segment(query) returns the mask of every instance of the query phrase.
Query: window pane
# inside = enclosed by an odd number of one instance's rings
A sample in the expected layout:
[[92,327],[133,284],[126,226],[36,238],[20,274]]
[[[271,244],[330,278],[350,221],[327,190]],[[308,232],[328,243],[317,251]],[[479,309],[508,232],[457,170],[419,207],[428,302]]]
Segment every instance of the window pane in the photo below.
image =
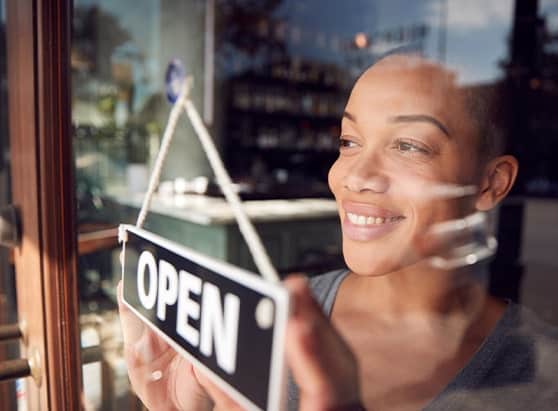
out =
[[[135,224],[170,112],[165,93],[166,64],[179,58],[195,80],[191,98],[212,135],[273,263],[282,276],[297,271],[313,276],[340,267],[381,279],[426,265],[429,280],[443,269],[455,276],[465,270],[474,289],[481,289],[487,306],[514,307],[510,301],[526,305],[545,321],[558,325],[558,307],[554,301],[556,268],[558,169],[553,157],[557,147],[556,124],[558,9],[553,1],[378,0],[346,2],[331,0],[275,0],[258,2],[241,0],[74,0],[72,63],[72,102],[80,242],[79,272],[83,346],[101,346],[102,362],[84,365],[85,394],[95,409],[119,409],[131,402],[115,303],[116,286],[121,275],[116,230],[119,223]],[[144,228],[178,243],[250,270],[257,271],[194,131],[184,114],[179,121]],[[505,153],[513,155],[519,161],[519,173],[509,193],[495,191],[492,200],[479,200],[485,181],[513,181],[514,160],[492,161]],[[460,369],[457,359],[455,370],[439,365],[445,373],[438,387],[420,390],[418,409],[434,398]],[[403,302],[419,301],[424,281],[415,281],[413,291],[394,287]],[[424,379],[403,370],[400,385]],[[501,167],[487,177],[482,173],[494,163]]]

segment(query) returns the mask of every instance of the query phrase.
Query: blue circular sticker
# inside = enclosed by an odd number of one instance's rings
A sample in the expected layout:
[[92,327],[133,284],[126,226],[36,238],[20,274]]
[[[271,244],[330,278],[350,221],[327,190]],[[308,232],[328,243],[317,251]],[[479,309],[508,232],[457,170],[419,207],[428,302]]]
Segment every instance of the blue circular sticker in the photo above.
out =
[[169,64],[166,71],[165,78],[165,83],[166,95],[169,102],[175,103],[179,96],[183,85],[185,80],[186,74],[185,69],[180,59],[174,58]]

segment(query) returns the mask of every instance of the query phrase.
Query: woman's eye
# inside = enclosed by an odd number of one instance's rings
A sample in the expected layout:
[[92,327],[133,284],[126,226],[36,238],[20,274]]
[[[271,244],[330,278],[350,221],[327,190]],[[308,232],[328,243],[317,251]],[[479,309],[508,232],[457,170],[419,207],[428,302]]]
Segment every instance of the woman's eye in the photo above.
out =
[[340,138],[339,141],[339,147],[340,149],[347,148],[352,148],[357,146],[357,143],[349,139],[345,138]]
[[430,155],[432,151],[418,142],[414,142],[402,140],[397,140],[395,143],[395,148],[401,152],[410,153],[417,153],[421,154]]

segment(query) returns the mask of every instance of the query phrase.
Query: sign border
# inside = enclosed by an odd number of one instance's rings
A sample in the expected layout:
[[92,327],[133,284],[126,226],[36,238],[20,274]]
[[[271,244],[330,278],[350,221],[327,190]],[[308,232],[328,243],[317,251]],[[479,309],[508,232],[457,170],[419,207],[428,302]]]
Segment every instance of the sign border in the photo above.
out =
[[[257,274],[251,272],[241,268],[200,253],[145,230],[128,224],[120,224],[119,229],[119,238],[123,238],[121,233],[128,231],[149,241],[155,242],[160,246],[174,253],[210,269],[220,276],[228,278],[220,273],[225,270],[230,274],[229,278],[246,287],[274,298],[278,303],[287,305],[287,313],[290,313],[290,300],[288,290],[279,284],[271,284]],[[274,341],[271,353],[270,378],[268,389],[268,402],[265,410],[280,411],[284,409],[286,397],[286,364],[281,348],[285,346],[285,336],[288,317],[280,310],[275,310],[273,341]],[[161,337],[176,351],[202,370],[206,376],[227,394],[245,408],[256,411],[261,409],[239,391],[233,389],[218,377],[215,373],[160,330],[148,319],[124,299],[124,292],[121,299],[129,309]],[[122,250],[124,257],[122,261],[122,282],[124,288],[124,268],[126,248],[125,239],[122,243]],[[277,390],[272,389],[278,384],[281,388]]]

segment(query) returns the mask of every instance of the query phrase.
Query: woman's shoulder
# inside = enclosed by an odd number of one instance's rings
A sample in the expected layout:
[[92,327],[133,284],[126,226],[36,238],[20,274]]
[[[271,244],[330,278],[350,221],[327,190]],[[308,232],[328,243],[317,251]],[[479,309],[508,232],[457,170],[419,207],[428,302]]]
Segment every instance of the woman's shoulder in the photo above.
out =
[[511,302],[502,321],[506,327],[507,335],[506,335],[508,343],[511,337],[519,338],[525,342],[536,346],[540,349],[553,352],[555,356],[554,360],[558,362],[558,327],[543,320],[533,311],[528,307]]
[[515,305],[511,308],[513,311],[510,322],[510,331],[508,335],[508,341],[521,341],[524,343],[517,345],[530,348],[532,352],[534,365],[538,371],[544,374],[548,372],[552,374],[547,376],[554,379],[558,370],[558,327],[542,320],[534,311],[527,307],[519,305]]
[[542,321],[531,309],[508,301],[506,311],[494,329],[470,361],[447,387],[424,410],[435,411],[451,409],[470,410],[548,410],[555,410],[558,402],[558,382],[556,378],[558,371],[558,328]]
[[316,276],[309,278],[309,286],[311,291],[315,298],[322,307],[327,316],[329,315],[338,290],[342,280],[346,277],[349,272],[346,268],[335,270]]
[[482,361],[485,372],[477,368],[476,372],[484,375],[478,388],[485,388],[486,395],[476,395],[486,404],[501,404],[506,405],[505,409],[528,409],[547,410],[554,409],[558,400],[558,382],[556,378],[558,371],[558,328],[541,320],[533,311],[526,307],[510,302],[507,311],[489,339],[490,344],[480,351],[487,355],[479,356]]

